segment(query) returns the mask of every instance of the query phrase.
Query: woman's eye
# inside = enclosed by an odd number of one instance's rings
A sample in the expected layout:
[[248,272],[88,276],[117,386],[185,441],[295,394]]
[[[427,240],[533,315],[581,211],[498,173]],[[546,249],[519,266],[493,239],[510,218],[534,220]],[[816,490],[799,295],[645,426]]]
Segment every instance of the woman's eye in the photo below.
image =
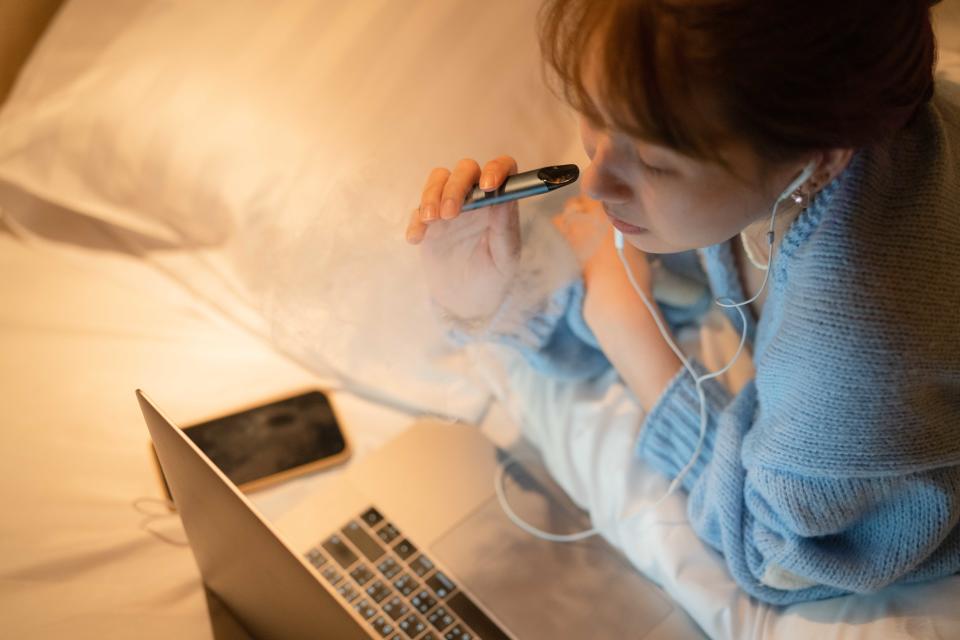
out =
[[638,159],[639,164],[640,164],[643,171],[651,175],[659,176],[664,175],[671,172],[667,169],[655,166],[648,163],[641,159]]

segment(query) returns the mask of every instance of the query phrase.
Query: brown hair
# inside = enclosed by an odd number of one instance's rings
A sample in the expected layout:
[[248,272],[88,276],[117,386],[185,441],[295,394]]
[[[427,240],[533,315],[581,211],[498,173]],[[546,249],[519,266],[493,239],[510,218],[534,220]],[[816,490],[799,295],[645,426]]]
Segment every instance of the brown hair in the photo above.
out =
[[718,159],[717,145],[728,139],[744,140],[767,161],[789,160],[811,151],[833,148],[858,148],[876,143],[903,127],[932,95],[935,44],[926,0],[587,0],[547,0],[540,13],[540,41],[544,62],[559,81],[559,93],[577,110],[596,123],[604,122],[585,85],[584,73],[586,64],[596,64],[597,96],[614,127],[633,136],[667,146],[694,157]]

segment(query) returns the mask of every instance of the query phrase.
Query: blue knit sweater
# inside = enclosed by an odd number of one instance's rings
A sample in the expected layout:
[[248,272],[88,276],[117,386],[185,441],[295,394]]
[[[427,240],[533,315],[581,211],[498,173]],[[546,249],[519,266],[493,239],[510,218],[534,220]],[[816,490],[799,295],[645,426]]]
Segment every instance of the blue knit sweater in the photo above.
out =
[[[960,145],[960,101],[939,87],[936,97],[907,128],[882,145],[860,150],[840,177],[827,187],[788,229],[774,257],[763,315],[747,322],[757,375],[735,397],[714,380],[705,383],[709,417],[705,448],[682,484],[689,493],[688,516],[699,537],[722,554],[733,577],[744,590],[762,601],[781,604],[877,590],[892,583],[924,580],[960,572]],[[646,418],[636,446],[638,455],[671,478],[691,459],[699,437],[699,402],[692,377],[681,369]],[[546,375],[591,377],[607,366],[581,317],[582,282],[556,293],[553,318],[536,318],[541,342],[524,353]],[[729,242],[700,251],[713,296],[744,300]]]

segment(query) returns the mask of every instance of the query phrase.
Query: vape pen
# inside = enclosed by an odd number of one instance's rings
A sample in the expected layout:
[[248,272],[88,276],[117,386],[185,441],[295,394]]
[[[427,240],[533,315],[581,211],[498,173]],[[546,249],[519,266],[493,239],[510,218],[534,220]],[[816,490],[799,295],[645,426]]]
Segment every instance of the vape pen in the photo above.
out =
[[509,176],[506,180],[498,189],[491,191],[483,191],[476,185],[466,198],[461,210],[466,211],[520,199],[548,192],[573,183],[579,178],[579,168],[573,164],[549,166]]

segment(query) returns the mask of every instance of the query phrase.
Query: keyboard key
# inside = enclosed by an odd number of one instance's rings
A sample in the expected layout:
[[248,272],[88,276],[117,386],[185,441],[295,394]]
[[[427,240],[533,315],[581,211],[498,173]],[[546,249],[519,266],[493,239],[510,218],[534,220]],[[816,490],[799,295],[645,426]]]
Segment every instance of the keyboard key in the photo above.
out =
[[322,547],[334,558],[341,567],[345,569],[349,567],[353,562],[357,560],[357,556],[347,547],[338,535],[333,535],[322,543]]
[[377,568],[387,579],[392,579],[395,575],[401,571],[402,567],[392,558],[388,557],[379,564]]
[[418,594],[411,599],[411,604],[421,613],[426,614],[433,606],[437,604],[437,600],[426,590],[421,590]]
[[390,587],[379,580],[376,580],[373,584],[366,588],[366,592],[375,602],[379,603],[392,594]]
[[418,582],[409,574],[404,574],[397,578],[392,582],[395,589],[405,596],[408,596],[419,588]]
[[453,618],[444,607],[439,607],[430,614],[427,619],[434,628],[438,631],[442,631],[453,623]]
[[426,581],[427,585],[436,593],[438,597],[443,598],[447,597],[455,588],[454,583],[441,572],[438,571]]
[[326,557],[322,553],[318,548],[314,548],[307,552],[306,557],[310,563],[318,569],[322,567],[327,561]]
[[406,560],[417,551],[416,547],[407,539],[403,539],[394,547],[394,551],[402,560]]
[[401,630],[408,638],[412,638],[423,632],[427,628],[424,622],[420,617],[415,614],[411,614],[399,622],[398,625]]
[[458,592],[446,601],[446,605],[462,619],[464,623],[474,630],[479,637],[492,640],[508,640],[508,636],[482,611],[462,592]]
[[338,572],[334,566],[330,565],[322,570],[322,575],[331,585],[335,585],[342,580],[342,575]]
[[372,579],[375,575],[369,567],[361,563],[349,573],[350,575],[358,585],[363,586]]
[[354,607],[357,612],[365,619],[368,620],[374,616],[378,612],[367,599],[361,599]]
[[393,624],[388,620],[382,616],[378,616],[370,623],[374,628],[382,637],[386,637],[394,632]]
[[473,640],[473,635],[458,624],[445,633],[444,640]]
[[359,595],[359,592],[354,587],[354,586],[347,581],[344,581],[337,589],[338,593],[349,603],[356,599]]
[[406,615],[410,610],[409,606],[396,595],[387,602],[382,605],[383,610],[395,621]]
[[344,534],[363,554],[369,561],[373,562],[379,559],[385,552],[381,545],[372,538],[361,526],[358,522],[350,522],[341,530]]
[[393,524],[388,522],[376,532],[378,536],[384,543],[389,544],[399,536],[399,532]]
[[383,520],[383,517],[373,506],[363,513],[360,517],[368,526],[372,528],[374,527]]
[[421,554],[409,563],[410,568],[421,578],[434,568],[434,564],[425,556]]

